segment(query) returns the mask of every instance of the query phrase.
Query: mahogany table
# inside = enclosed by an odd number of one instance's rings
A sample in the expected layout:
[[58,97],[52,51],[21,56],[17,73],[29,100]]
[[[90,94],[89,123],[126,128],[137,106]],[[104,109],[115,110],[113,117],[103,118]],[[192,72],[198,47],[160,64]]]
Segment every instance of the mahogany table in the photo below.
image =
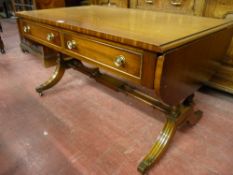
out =
[[[145,173],[155,161],[157,161],[165,151],[169,143],[176,131],[177,127],[184,123],[196,124],[201,115],[201,111],[193,111],[193,101],[194,93],[203,83],[208,81],[218,68],[219,62],[225,55],[231,40],[233,33],[233,22],[229,20],[215,19],[157,12],[109,7],[93,6],[88,6],[84,7],[78,7],[28,11],[17,13],[18,19],[18,25],[21,38],[21,46],[23,50],[31,50],[24,43],[28,41],[38,43],[59,53],[57,59],[55,72],[48,81],[36,88],[36,91],[41,94],[47,89],[55,85],[62,77],[66,69],[71,67],[84,73],[89,75],[98,81],[116,90],[123,92],[139,99],[146,103],[163,111],[167,114],[167,119],[163,129],[157,138],[153,147],[141,162],[138,167],[139,172]],[[96,66],[94,68],[88,68],[83,62]],[[107,73],[102,74],[102,70]]]

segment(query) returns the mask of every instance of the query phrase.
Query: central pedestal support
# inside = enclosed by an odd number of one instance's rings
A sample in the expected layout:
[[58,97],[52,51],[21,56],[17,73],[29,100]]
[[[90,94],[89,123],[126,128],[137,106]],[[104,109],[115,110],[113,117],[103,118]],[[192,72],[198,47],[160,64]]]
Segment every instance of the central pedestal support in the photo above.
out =
[[80,61],[75,59],[71,59],[65,62],[60,56],[57,61],[57,65],[54,73],[49,79],[49,80],[44,83],[37,88],[36,87],[36,91],[41,94],[46,90],[52,87],[57,84],[64,74],[66,68],[72,68],[81,72],[93,78],[97,81],[115,90],[119,91],[136,98],[162,111],[167,114],[166,122],[159,136],[156,140],[155,143],[150,151],[141,162],[138,167],[138,171],[143,174],[147,172],[152,165],[160,159],[160,157],[164,154],[170,143],[178,127],[185,123],[188,123],[193,125],[202,117],[202,112],[198,111],[194,112],[193,107],[194,105],[193,101],[194,95],[191,95],[184,100],[184,102],[177,106],[173,107],[166,104],[130,86],[122,81],[116,79],[104,74],[100,73],[98,68],[89,68],[84,66]]

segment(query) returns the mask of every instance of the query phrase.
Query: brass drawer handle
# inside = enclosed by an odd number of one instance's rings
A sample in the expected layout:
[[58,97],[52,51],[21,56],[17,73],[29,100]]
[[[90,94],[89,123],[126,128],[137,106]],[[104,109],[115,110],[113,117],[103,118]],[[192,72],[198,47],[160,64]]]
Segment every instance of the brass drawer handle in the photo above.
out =
[[118,56],[117,56],[114,62],[114,65],[117,67],[123,67],[125,64],[125,57],[121,55],[120,55]]
[[67,41],[67,46],[69,50],[71,50],[75,48],[76,48],[77,43],[76,42],[75,40],[70,40],[72,41]]
[[153,4],[155,2],[152,0],[145,0],[145,3],[149,4]]
[[172,0],[170,1],[171,5],[176,6],[181,6],[182,4],[182,0]]
[[30,26],[28,25],[24,26],[23,29],[24,33],[29,33],[30,31]]
[[49,33],[47,36],[47,40],[49,41],[53,41],[55,37],[56,36],[52,33]]

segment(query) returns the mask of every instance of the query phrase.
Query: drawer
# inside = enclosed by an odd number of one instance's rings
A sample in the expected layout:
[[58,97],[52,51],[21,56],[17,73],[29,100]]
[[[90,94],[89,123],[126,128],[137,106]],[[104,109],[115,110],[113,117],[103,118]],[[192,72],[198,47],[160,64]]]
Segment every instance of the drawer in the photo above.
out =
[[138,8],[147,9],[163,11],[167,12],[180,13],[192,14],[194,13],[195,5],[195,0],[137,0],[137,6]]
[[124,48],[117,46],[112,45],[108,43],[101,42],[97,40],[76,35],[77,34],[64,34],[64,44],[67,52],[75,54],[75,56],[77,56],[82,57],[84,61],[85,60],[93,63],[93,62],[100,66],[109,70],[113,73],[119,73],[128,77],[130,76],[131,77],[140,81],[141,77],[142,63],[142,59],[143,57],[141,52]]
[[44,43],[44,42],[50,44],[58,46],[61,46],[61,39],[60,34],[57,30],[50,27],[45,26],[43,25],[39,25],[35,23],[26,21],[21,21],[21,23],[20,25],[22,34],[27,37],[41,43],[41,42]]

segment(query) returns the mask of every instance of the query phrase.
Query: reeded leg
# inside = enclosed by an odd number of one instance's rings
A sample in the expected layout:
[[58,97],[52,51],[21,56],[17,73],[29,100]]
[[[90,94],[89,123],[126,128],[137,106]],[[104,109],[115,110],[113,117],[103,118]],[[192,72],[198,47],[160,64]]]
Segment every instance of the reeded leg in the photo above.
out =
[[141,162],[138,167],[138,171],[142,173],[143,174],[157,161],[158,161],[160,157],[161,157],[168,147],[170,142],[174,135],[178,126],[182,125],[186,123],[193,125],[197,123],[201,117],[203,112],[199,111],[193,111],[193,96],[192,96],[186,100],[178,109],[178,110],[168,114],[166,122],[163,129],[152,148],[150,151]]
[[43,95],[43,91],[44,91],[52,87],[58,83],[60,81],[64,74],[66,67],[65,69],[65,64],[64,64],[62,59],[58,57],[57,64],[56,68],[53,74],[46,82],[42,84],[38,87],[37,86],[36,90],[41,96]]
[[154,145],[150,151],[145,157],[139,165],[138,167],[138,171],[144,174],[163,154],[166,150],[170,142],[176,131],[177,126],[175,120],[170,118],[167,118],[167,120],[162,131],[159,136]]

